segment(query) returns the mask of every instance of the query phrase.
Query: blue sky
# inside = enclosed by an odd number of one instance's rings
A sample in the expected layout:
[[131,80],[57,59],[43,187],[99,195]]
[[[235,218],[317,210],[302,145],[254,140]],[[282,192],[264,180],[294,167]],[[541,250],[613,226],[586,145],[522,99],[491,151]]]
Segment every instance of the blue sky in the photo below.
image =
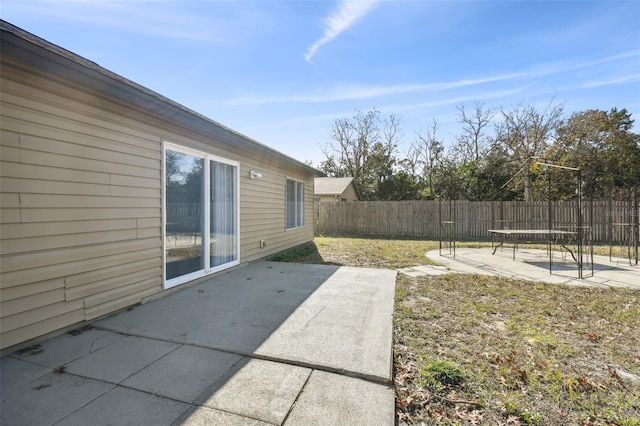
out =
[[507,109],[521,103],[544,107],[552,98],[565,105],[565,113],[594,109],[627,108],[638,122],[633,130],[640,133],[640,1],[410,1],[392,0],[282,1],[94,0],[54,1],[2,0],[0,15],[5,20],[176,101],[208,117],[291,156],[317,165],[324,157],[321,149],[329,140],[329,131],[335,119],[351,116],[356,108],[365,111],[375,107],[384,114],[394,113],[402,119],[404,135],[398,155],[403,156],[418,131],[429,129],[434,118],[440,123],[439,137],[448,144],[459,131],[456,106],[483,103],[488,107]]

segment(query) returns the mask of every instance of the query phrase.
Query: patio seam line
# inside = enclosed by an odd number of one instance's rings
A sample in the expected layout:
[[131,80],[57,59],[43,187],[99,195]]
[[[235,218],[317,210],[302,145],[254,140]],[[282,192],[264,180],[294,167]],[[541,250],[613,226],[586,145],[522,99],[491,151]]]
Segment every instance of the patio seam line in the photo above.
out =
[[[118,382],[114,382],[104,379],[85,376],[80,375],[75,373],[65,372],[61,374],[71,374],[80,377],[101,381],[119,386],[124,382],[136,374],[147,368],[156,362],[159,361],[168,355],[172,353],[184,345],[183,343],[175,342],[168,342],[173,343],[180,345],[178,347],[172,350],[166,354],[148,364],[137,370]],[[150,338],[143,336],[128,335],[126,336],[144,338],[152,340],[164,341],[163,340]],[[62,365],[63,367],[74,361],[69,361],[71,362]],[[100,351],[105,348],[102,348],[95,352]],[[79,359],[85,356],[78,358]]]
[[[116,384],[118,384],[119,385],[133,376],[144,370],[150,366],[163,359],[169,355],[185,345],[181,343],[175,343],[180,345],[179,346],[157,359],[153,361],[141,368],[131,374]],[[153,340],[160,340],[158,339],[150,339]],[[132,336],[135,337],[140,337],[138,336]]]
[[79,378],[94,380],[106,383],[113,385],[108,389],[104,392],[98,395],[94,398],[76,409],[71,412],[67,415],[56,421],[53,425],[58,424],[70,416],[74,414],[96,400],[119,386],[119,385],[108,382],[102,380],[89,378],[69,373],[58,373],[61,374],[70,374],[76,377],[81,377]]
[[[155,337],[151,337],[136,333],[126,334],[130,336],[151,339],[165,342],[196,347],[206,349],[214,350],[234,355],[238,355],[252,359],[256,359],[274,362],[287,365],[323,371],[330,373],[359,379],[378,384],[389,385],[393,383],[393,376],[383,377],[371,374],[361,373],[354,371],[331,367],[299,361],[291,360],[259,354],[252,352],[237,351],[213,346],[206,346],[202,344],[187,343],[183,341]],[[95,328],[110,331],[114,331],[107,327],[99,326],[95,326]]]
[[[58,374],[53,367],[50,371],[30,381],[29,383],[39,380],[50,374],[54,374],[67,375],[90,380],[106,383],[113,386],[105,392],[94,399],[94,400],[117,387],[128,389],[145,393],[151,395],[166,399],[190,405],[198,406],[198,404],[181,400],[168,396],[159,394],[146,390],[133,387],[128,385],[124,385],[123,382],[151,365],[167,356],[171,353],[183,346],[188,346],[190,345],[180,344],[180,346],[157,360],[135,372],[121,381],[119,382],[114,382],[109,380],[87,376],[81,374],[65,371]],[[30,364],[41,366],[47,368],[51,368],[51,367],[33,363]],[[239,360],[231,366],[227,371],[242,360]],[[63,364],[60,366],[64,366],[67,364]],[[77,409],[85,407],[83,406]]]
[[44,376],[54,372],[54,370],[61,366],[55,367],[51,367],[47,365],[40,364],[29,360],[13,356],[10,356],[13,354],[7,354],[6,357],[16,360],[20,361],[25,362],[32,365],[49,369],[51,369],[51,371],[43,374],[44,375],[36,377],[31,381],[33,381],[37,380]]
[[[84,357],[99,351],[119,342],[120,341],[115,341],[108,344],[96,350],[93,350],[93,346],[96,342],[96,339],[93,339],[90,350],[88,353],[80,355],[77,357],[58,365],[55,367],[51,367],[48,365],[40,364],[36,362],[26,359],[26,357],[21,357],[17,354],[19,350],[8,353],[4,356],[14,359],[27,362],[33,365],[41,366],[47,368],[58,368],[67,365]],[[89,323],[92,327],[92,329],[99,330],[107,331],[111,333],[122,335],[125,338],[130,335],[117,331],[104,329],[94,326],[90,323]],[[56,336],[53,336],[52,339],[58,339],[74,330],[71,330]],[[40,341],[37,345],[41,345],[44,341]],[[44,347],[43,350],[47,350]],[[77,336],[71,335],[73,337]]]
[[301,387],[289,409],[287,413],[282,421],[279,426],[283,426],[286,422],[298,401],[298,400],[306,387],[311,377],[311,376],[315,370],[311,370],[308,375],[304,383]]
[[171,422],[170,426],[180,426],[176,422],[184,417],[189,410],[193,409],[195,405],[193,404],[186,404],[188,405],[186,409],[175,419]]
[[106,383],[114,385],[103,393],[97,396],[97,397],[83,405],[66,416],[55,422],[52,426],[54,426],[69,417],[112,390],[119,388],[122,388],[140,392],[153,396],[169,400],[187,405],[187,408],[174,420],[172,424],[182,416],[190,409],[195,406],[198,407],[198,405],[191,403],[186,403],[183,401],[177,400],[173,398],[161,395],[159,395],[146,391],[106,381],[99,379],[94,379],[87,377],[71,373],[61,373],[63,374],[67,374],[82,378],[100,381]]
[[[118,387],[140,392],[157,397],[174,401],[196,407],[201,407],[212,408],[196,403],[182,400],[169,396],[163,395],[146,390],[133,387],[132,386],[123,384],[130,376],[118,383],[103,379],[99,379],[82,375],[77,373],[68,372],[56,373],[57,374],[64,374],[84,379],[98,381],[109,384],[113,386],[105,392],[94,399],[96,399],[108,392]],[[241,358],[224,372],[228,371],[240,362],[243,359]],[[32,380],[34,381],[54,372],[53,369],[51,372],[47,373],[39,378]],[[145,369],[147,366],[132,374],[132,376]],[[188,345],[182,345],[179,347],[186,346],[190,346]],[[93,400],[85,404],[86,405],[93,401]],[[230,413],[234,415],[238,413]],[[258,419],[254,419],[256,420],[265,421]],[[78,409],[84,407],[84,405]],[[224,411],[223,409],[218,411]]]
[[[78,378],[85,379],[102,382],[113,386],[105,392],[94,399],[94,400],[108,392],[118,387],[141,392],[149,395],[156,396],[162,398],[167,399],[185,404],[197,406],[199,404],[195,404],[192,402],[187,402],[168,396],[162,395],[149,391],[141,389],[136,388],[131,386],[102,379],[98,379],[71,372],[65,372],[61,373],[55,373],[56,374],[73,376]],[[32,381],[38,380],[37,378]],[[54,373],[48,373],[46,375]]]
[[229,414],[240,417],[258,421],[258,422],[267,424],[275,426],[281,426],[276,423],[273,423],[269,421],[244,414],[240,414],[236,412],[234,412],[219,408],[215,408],[204,405],[196,404],[190,404],[196,408],[203,408],[224,413]]
[[[74,373],[65,372],[57,374],[64,374],[84,379],[102,382],[113,386],[94,398],[54,423],[51,425],[53,426],[61,422],[65,419],[106,394],[114,389],[121,388],[139,392],[160,398],[169,400],[183,404],[188,406],[176,419],[178,419],[191,408],[196,407],[200,407],[211,408],[191,402],[187,402],[168,396],[158,394],[145,390],[136,388],[118,383],[111,382],[106,380],[89,377]],[[259,418],[254,420],[260,420]]]

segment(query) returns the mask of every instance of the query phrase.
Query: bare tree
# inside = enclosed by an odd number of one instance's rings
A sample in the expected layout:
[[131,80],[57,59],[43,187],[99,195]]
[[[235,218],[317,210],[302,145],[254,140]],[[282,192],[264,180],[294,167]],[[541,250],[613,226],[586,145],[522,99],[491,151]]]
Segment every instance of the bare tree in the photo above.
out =
[[323,149],[323,152],[327,158],[333,159],[336,169],[334,175],[338,177],[345,176],[355,176],[359,175],[365,163],[372,146],[380,138],[380,130],[378,125],[379,117],[379,111],[374,109],[365,113],[357,109],[352,118],[340,118],[335,120],[333,126],[329,131],[332,142],[327,143]]
[[486,150],[488,144],[484,132],[485,128],[490,125],[495,114],[493,110],[486,108],[483,103],[476,102],[472,111],[468,111],[463,103],[457,107],[458,113],[458,122],[462,124],[462,134],[455,137],[457,144],[456,148],[464,160],[478,160]]
[[444,149],[443,143],[437,139],[438,123],[434,117],[432,125],[426,132],[422,131],[418,133],[412,147],[416,154],[414,154],[422,166],[422,171],[427,186],[432,195],[435,196],[434,185],[434,181],[438,167],[442,160]]
[[378,183],[383,177],[391,171],[395,160],[393,156],[397,148],[398,141],[402,134],[400,118],[392,114],[382,119],[379,111],[375,108],[366,112],[357,109],[351,118],[341,118],[335,120],[332,127],[329,131],[330,141],[323,148],[323,152],[327,159],[321,163],[321,169],[331,176],[340,177],[351,176],[355,179],[362,196],[366,199],[373,197]]
[[417,182],[421,180],[423,176],[422,173],[423,166],[421,160],[421,154],[417,143],[414,141],[406,152],[404,158],[399,162],[402,167],[407,174],[411,177],[414,182]]
[[374,142],[370,149],[369,154],[365,162],[365,167],[367,171],[371,176],[372,180],[377,178],[377,182],[379,183],[388,178],[393,174],[396,163],[395,153],[397,152],[398,141],[402,136],[401,121],[395,114],[390,114],[381,121],[381,137],[379,141]]
[[396,114],[390,113],[383,121],[383,128],[382,130],[384,143],[388,146],[394,146],[394,149],[397,148],[397,142],[401,139],[403,134],[402,125],[402,121]]
[[554,99],[551,99],[542,112],[532,105],[524,105],[520,104],[510,110],[500,109],[502,121],[496,128],[496,142],[504,147],[506,152],[519,162],[521,166],[517,173],[521,175],[524,183],[524,197],[526,201],[533,201],[533,180],[532,165],[535,158],[543,155],[554,137],[555,133],[561,122],[561,118],[564,110],[563,105],[553,105]]

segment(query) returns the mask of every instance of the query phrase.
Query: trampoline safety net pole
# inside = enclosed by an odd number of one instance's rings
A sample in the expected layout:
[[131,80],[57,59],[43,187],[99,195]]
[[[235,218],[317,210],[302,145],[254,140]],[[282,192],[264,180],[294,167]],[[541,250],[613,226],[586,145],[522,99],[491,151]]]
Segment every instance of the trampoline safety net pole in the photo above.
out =
[[581,195],[582,197],[581,178],[582,178],[580,168],[577,171],[577,192],[578,190],[577,199],[577,236],[578,266],[578,279],[583,277],[582,271],[583,261],[583,252],[582,229],[582,214]]

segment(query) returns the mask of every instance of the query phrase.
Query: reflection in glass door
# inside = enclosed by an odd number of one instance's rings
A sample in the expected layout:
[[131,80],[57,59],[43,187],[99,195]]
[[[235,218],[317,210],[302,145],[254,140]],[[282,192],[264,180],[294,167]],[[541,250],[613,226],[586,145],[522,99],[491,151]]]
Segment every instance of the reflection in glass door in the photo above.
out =
[[165,287],[171,287],[238,263],[238,201],[237,194],[238,166],[206,154],[167,144],[165,157]]
[[210,263],[212,267],[219,266],[237,259],[237,240],[236,235],[237,221],[235,173],[235,166],[214,161],[210,161]]
[[202,158],[179,152],[166,150],[166,236],[165,240],[166,250],[166,280],[204,269],[204,257],[202,239],[203,234],[202,217],[202,202],[204,194],[204,183],[203,174],[204,162]]

